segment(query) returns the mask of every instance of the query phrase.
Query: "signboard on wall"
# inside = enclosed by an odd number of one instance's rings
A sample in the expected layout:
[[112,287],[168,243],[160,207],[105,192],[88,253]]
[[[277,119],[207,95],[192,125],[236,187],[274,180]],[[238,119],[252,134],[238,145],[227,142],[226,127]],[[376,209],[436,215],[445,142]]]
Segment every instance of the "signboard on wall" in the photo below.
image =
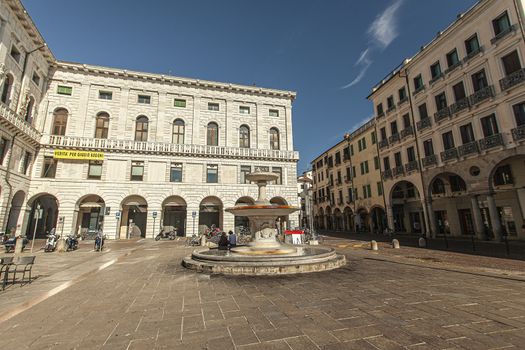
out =
[[53,158],[58,159],[64,159],[87,160],[104,160],[104,152],[87,151],[67,150],[54,150]]

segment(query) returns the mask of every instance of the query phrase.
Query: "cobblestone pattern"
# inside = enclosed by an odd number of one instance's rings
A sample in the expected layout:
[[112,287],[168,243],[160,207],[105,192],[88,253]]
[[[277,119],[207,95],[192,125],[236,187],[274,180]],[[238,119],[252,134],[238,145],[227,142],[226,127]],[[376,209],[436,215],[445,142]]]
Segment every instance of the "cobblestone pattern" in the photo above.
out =
[[417,267],[364,259],[346,249],[348,264],[343,268],[330,272],[289,277],[239,277],[207,276],[181,268],[180,261],[190,250],[169,243],[139,250],[104,270],[56,295],[2,324],[4,337],[0,337],[0,349],[301,349],[479,349],[522,348],[525,343],[525,284],[521,282]]

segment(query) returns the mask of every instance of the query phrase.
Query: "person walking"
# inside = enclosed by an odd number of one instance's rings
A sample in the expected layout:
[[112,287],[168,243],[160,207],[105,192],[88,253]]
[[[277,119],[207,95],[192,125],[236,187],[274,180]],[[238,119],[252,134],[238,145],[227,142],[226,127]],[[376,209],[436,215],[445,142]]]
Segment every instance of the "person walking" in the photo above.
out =
[[233,247],[237,246],[236,245],[237,238],[235,232],[234,232],[230,230],[229,233],[229,238],[228,236],[229,244],[230,248]]

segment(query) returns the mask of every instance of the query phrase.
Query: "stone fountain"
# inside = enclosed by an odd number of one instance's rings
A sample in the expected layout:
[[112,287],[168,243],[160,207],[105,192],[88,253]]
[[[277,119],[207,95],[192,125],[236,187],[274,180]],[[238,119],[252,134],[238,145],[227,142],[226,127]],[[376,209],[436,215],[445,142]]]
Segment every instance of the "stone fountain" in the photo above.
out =
[[268,275],[312,272],[329,270],[345,265],[345,257],[337,254],[333,248],[289,245],[281,243],[277,238],[276,219],[281,216],[286,216],[300,209],[299,208],[287,205],[276,205],[269,202],[266,195],[266,189],[268,182],[277,180],[278,175],[270,172],[257,171],[245,176],[248,180],[257,184],[258,188],[258,198],[253,205],[241,205],[225,209],[226,211],[235,215],[249,218],[252,240],[248,245],[235,247],[228,251],[204,248],[198,249],[183,260],[183,265],[188,268],[203,272],[239,275]]

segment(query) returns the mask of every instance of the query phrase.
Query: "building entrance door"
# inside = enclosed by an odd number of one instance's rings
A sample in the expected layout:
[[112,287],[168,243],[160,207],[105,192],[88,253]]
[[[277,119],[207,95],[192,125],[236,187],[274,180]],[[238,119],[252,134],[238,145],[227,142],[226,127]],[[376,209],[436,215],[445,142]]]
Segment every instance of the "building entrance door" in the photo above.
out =
[[461,233],[463,235],[474,235],[475,233],[473,221],[472,214],[470,209],[458,209],[458,214],[460,223]]

